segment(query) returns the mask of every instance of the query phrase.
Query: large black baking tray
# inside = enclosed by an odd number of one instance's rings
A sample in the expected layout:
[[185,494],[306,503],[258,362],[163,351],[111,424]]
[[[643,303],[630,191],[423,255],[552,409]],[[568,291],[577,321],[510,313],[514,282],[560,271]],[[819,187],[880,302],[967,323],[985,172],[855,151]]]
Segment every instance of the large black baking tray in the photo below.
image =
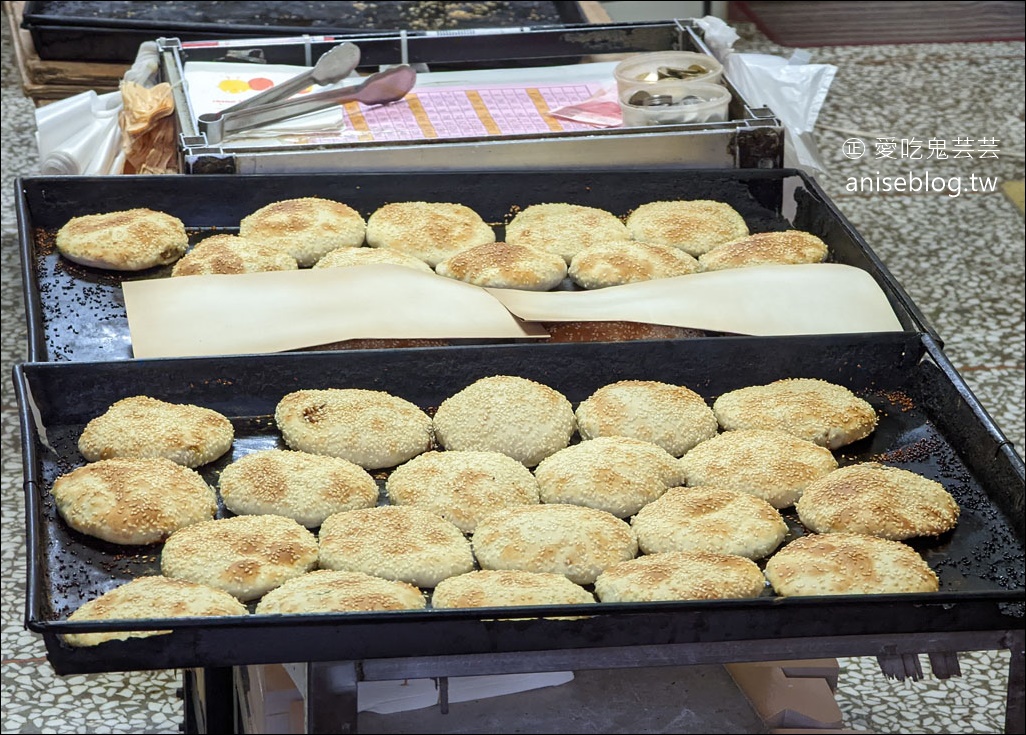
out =
[[[50,661],[58,673],[221,666],[270,662],[347,660],[701,642],[796,639],[794,657],[816,657],[815,637],[1006,630],[1022,628],[1024,587],[1023,464],[929,336],[898,332],[882,335],[653,341],[647,342],[445,348],[94,363],[23,363],[14,369],[21,411],[28,539],[27,625],[44,636]],[[84,424],[120,398],[143,392],[165,400],[205,405],[231,418],[237,434],[232,452],[200,470],[212,485],[225,464],[252,450],[284,446],[272,418],[275,405],[287,392],[304,388],[354,387],[392,392],[428,410],[475,379],[494,374],[515,374],[542,382],[562,391],[575,405],[603,385],[621,379],[652,379],[688,385],[710,402],[725,391],[787,377],[822,378],[848,387],[874,405],[881,420],[872,436],[835,452],[841,464],[873,459],[914,471],[941,482],[963,509],[956,529],[941,536],[911,541],[940,577],[939,593],[781,598],[770,595],[746,600],[542,607],[511,610],[441,610],[160,621],[69,623],[65,617],[83,602],[137,575],[158,573],[160,546],[117,547],[71,531],[57,515],[48,491],[56,477],[84,464],[75,446]],[[61,643],[60,633],[126,629],[171,629],[174,633],[75,650]],[[803,532],[792,511],[786,512],[792,539]],[[587,617],[560,621],[533,616],[574,614]]]
[[578,3],[563,0],[515,2],[476,3],[373,0],[366,2],[141,2],[137,0],[116,2],[43,1],[25,3],[22,26],[31,32],[37,55],[45,60],[133,62],[141,43],[172,35],[182,40],[207,40],[293,36],[305,34],[369,34],[378,31],[446,31],[479,28],[502,28],[582,23],[586,20]]
[[729,203],[743,215],[753,232],[798,228],[819,235],[830,247],[829,261],[861,267],[875,277],[905,330],[932,332],[916,306],[863,239],[809,176],[796,170],[691,169],[629,170],[410,173],[280,174],[254,176],[211,175],[207,176],[36,177],[18,180],[16,196],[31,361],[77,361],[126,359],[133,356],[121,284],[126,279],[168,277],[170,266],[128,275],[76,265],[60,257],[53,244],[55,232],[73,216],[147,206],[180,217],[196,239],[214,232],[235,231],[243,217],[272,201],[307,196],[320,196],[345,202],[367,216],[387,202],[410,200],[451,201],[467,205],[496,227],[501,240],[502,226],[518,208],[541,202],[565,202],[600,207],[622,216],[644,202],[671,199],[712,199]]

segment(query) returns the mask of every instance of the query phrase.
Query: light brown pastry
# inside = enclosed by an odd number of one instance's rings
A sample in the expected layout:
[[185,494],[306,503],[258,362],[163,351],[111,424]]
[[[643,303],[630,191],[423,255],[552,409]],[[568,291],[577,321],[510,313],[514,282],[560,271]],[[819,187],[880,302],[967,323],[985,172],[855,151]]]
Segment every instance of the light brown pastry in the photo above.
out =
[[[83,604],[68,617],[69,622],[152,619],[194,617],[248,615],[247,608],[227,592],[206,585],[159,576],[147,576],[132,580],[110,590],[99,597]],[[137,630],[62,635],[64,641],[74,647],[94,646],[108,641],[168,634],[171,630]]]
[[909,593],[935,592],[940,588],[937,575],[916,551],[904,543],[861,534],[832,533],[803,536],[789,543],[766,562],[765,575],[777,594],[787,596]]
[[473,210],[461,204],[441,202],[412,201],[387,204],[375,211],[369,218],[367,224],[367,245],[376,248],[389,248],[418,258],[433,268],[441,261],[466,249],[478,245],[495,242],[495,234],[491,227]]
[[720,202],[708,200],[677,200],[652,202],[641,205],[630,214],[626,223],[632,237],[639,241],[678,248],[693,256],[697,257],[719,245],[747,236],[749,232],[745,219],[730,205]]
[[547,457],[534,470],[543,503],[567,503],[603,510],[619,518],[629,517],[662,495],[667,489],[681,484],[683,476],[678,461],[657,444],[623,436],[607,436],[573,444]]
[[765,577],[757,565],[749,559],[733,555],[700,551],[686,551],[646,555],[608,567],[595,581],[596,594],[602,602],[644,602],[666,600],[694,600],[727,599],[759,597],[766,585]]
[[629,239],[630,235],[622,221],[610,212],[598,208],[566,203],[543,203],[529,206],[518,212],[506,227],[505,236],[507,242],[559,255],[567,264],[580,251],[595,244],[607,241]]
[[272,514],[289,517],[310,529],[319,526],[332,513],[375,506],[380,495],[377,484],[368,472],[358,465],[342,458],[296,451],[269,449],[247,454],[223,469],[219,479],[219,491],[227,509],[238,515]]
[[333,514],[323,522],[320,532],[320,564],[323,568],[362,572],[387,579],[403,581],[421,588],[432,588],[444,579],[471,571],[474,567],[474,558],[469,541],[455,525],[435,514],[414,506],[381,506]]
[[292,519],[273,515],[244,515],[208,521],[188,526],[172,534],[165,543],[161,556],[161,571],[165,576],[203,584],[222,589],[244,602],[258,598],[291,578],[307,572],[316,567],[318,558],[317,538],[308,530]]
[[196,471],[164,458],[116,458],[96,462],[76,469],[56,479],[51,490],[60,515],[73,529],[115,544],[138,545],[158,543],[180,528],[213,518],[217,510],[216,494]]
[[422,592],[414,586],[403,582],[388,580],[357,572],[329,570],[320,569],[312,571],[287,581],[281,586],[265,594],[257,604],[255,614],[295,614],[422,609],[426,607],[426,600]]
[[184,255],[188,247],[188,238],[183,222],[175,216],[145,208],[74,217],[58,230],[55,243],[60,254],[73,262],[90,267],[121,271],[139,271],[175,262]]
[[227,418],[214,410],[189,404],[170,403],[147,396],[132,396],[113,403],[106,412],[87,423],[78,441],[79,452],[89,461],[122,457],[131,458],[162,457],[191,468],[209,463],[220,457],[230,449],[234,436],[234,428]]
[[174,265],[171,275],[176,276],[219,274],[237,274],[272,271],[295,270],[299,267],[295,258],[275,247],[264,243],[249,241],[234,235],[226,234],[218,234],[206,238],[200,242]]
[[641,509],[631,521],[642,553],[658,553],[674,551],[707,551],[758,559],[770,555],[785,538],[788,528],[780,513],[765,501],[750,494],[711,487],[689,488],[678,487],[669,490],[657,500]]
[[361,389],[312,389],[295,391],[284,396],[276,406],[275,421],[289,448],[310,453],[341,457],[368,470],[395,466],[429,449],[432,444],[432,419],[415,404],[386,392]]
[[677,248],[624,239],[595,244],[583,249],[573,257],[568,271],[571,278],[576,284],[587,290],[691,274],[700,270],[698,261],[692,256]]
[[420,259],[395,250],[384,248],[358,247],[343,247],[329,252],[316,262],[313,268],[329,268],[348,267],[373,264],[387,264],[398,265],[429,273],[433,272],[430,266]]
[[637,552],[637,538],[627,523],[604,511],[568,504],[541,504],[504,509],[488,516],[478,526],[473,538],[473,550],[481,569],[519,569],[527,571],[561,574],[573,582],[583,585],[591,584],[602,570],[618,562],[633,558]]
[[432,596],[432,608],[463,608],[582,604],[591,604],[595,602],[594,595],[560,574],[514,570],[480,570],[449,578],[439,583]]
[[714,401],[713,410],[723,430],[752,429],[782,430],[830,449],[836,449],[866,437],[874,431],[877,423],[877,416],[872,406],[845,387],[818,379],[795,378],[779,380],[766,385],[751,386],[724,393]]
[[681,460],[686,485],[693,487],[709,485],[750,494],[763,499],[778,509],[789,507],[795,503],[809,484],[836,469],[837,461],[831,451],[812,442],[779,430],[742,429],[719,434],[695,446]]
[[440,275],[484,287],[505,288],[538,291],[551,290],[561,283],[567,272],[567,265],[560,256],[545,251],[505,242],[496,242],[474,246],[438,262],[435,270]]
[[796,230],[788,230],[777,232],[756,233],[718,246],[699,256],[698,261],[704,271],[709,271],[762,265],[819,263],[824,261],[828,254],[828,248],[820,238],[810,233]]
[[865,462],[840,468],[812,482],[795,505],[799,518],[807,528],[817,533],[845,532],[871,535],[894,540],[901,540],[921,536],[935,536],[949,531],[957,524],[960,513],[959,504],[940,483],[910,471],[873,462]]
[[701,396],[686,386],[646,380],[622,380],[600,388],[579,405],[576,411],[576,420],[582,438],[591,439],[602,436],[626,436],[656,444],[675,456],[679,457],[701,442],[711,438],[717,433],[718,423],[712,410]]
[[365,242],[366,224],[362,216],[351,207],[343,203],[318,197],[304,197],[273,202],[258,209],[241,220],[239,234],[246,239],[267,244],[293,256],[301,267],[310,267],[328,253],[340,247],[359,247]]

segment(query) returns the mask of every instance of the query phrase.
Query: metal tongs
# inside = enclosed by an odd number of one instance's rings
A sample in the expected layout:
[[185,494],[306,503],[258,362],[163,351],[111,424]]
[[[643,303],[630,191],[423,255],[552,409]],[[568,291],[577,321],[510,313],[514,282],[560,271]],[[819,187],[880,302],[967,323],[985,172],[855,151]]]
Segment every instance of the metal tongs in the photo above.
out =
[[224,137],[233,133],[265,125],[320,110],[349,101],[357,101],[368,105],[383,104],[401,99],[415,86],[416,71],[410,65],[401,65],[370,75],[359,84],[341,87],[293,99],[289,98],[312,84],[325,85],[337,82],[348,76],[360,62],[360,50],[354,43],[345,42],[325,53],[311,69],[227,109],[198,116],[199,128],[210,144],[220,143]]

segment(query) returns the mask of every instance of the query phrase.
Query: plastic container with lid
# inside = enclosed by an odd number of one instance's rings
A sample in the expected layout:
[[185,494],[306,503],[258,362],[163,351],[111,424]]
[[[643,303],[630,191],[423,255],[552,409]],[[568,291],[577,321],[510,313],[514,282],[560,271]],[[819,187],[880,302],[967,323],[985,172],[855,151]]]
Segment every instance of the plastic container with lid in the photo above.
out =
[[613,70],[619,94],[638,88],[644,88],[663,81],[720,83],[723,73],[723,67],[714,57],[702,53],[679,51],[662,51],[631,56],[618,64]]
[[628,127],[693,123],[721,122],[727,120],[731,94],[725,87],[715,84],[668,79],[639,88],[629,89],[618,94],[623,118],[623,125]]

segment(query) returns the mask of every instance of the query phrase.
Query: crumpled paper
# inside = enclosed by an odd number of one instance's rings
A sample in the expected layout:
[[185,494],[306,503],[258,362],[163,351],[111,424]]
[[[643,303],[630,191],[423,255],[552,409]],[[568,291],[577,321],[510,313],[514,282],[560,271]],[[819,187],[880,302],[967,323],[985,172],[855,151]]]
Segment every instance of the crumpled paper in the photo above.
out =
[[125,155],[124,174],[162,174],[178,172],[178,157],[175,122],[173,115],[175,107],[171,88],[168,83],[161,83],[149,88],[130,81],[123,80],[120,85],[123,107],[119,117],[122,134],[122,145]]

